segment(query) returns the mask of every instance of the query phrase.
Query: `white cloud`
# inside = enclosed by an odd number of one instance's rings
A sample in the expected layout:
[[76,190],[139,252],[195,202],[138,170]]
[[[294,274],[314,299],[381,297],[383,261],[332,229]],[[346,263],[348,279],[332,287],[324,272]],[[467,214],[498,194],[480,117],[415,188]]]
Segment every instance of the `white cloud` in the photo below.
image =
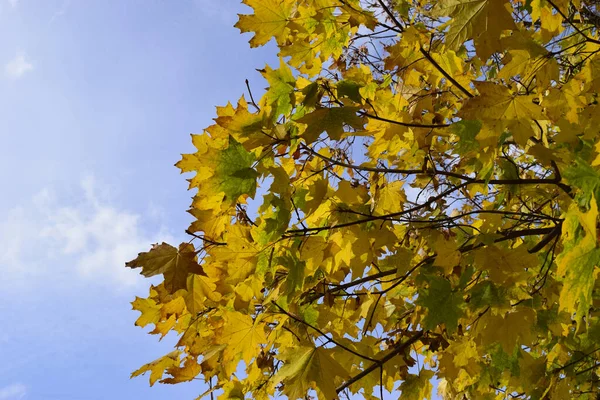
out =
[[0,400],[15,400],[22,399],[26,396],[27,392],[27,387],[20,383],[15,383],[0,389]]
[[0,270],[8,271],[8,275],[16,279],[27,277],[40,277],[47,273],[62,274],[70,279],[73,275],[96,282],[107,282],[130,286],[144,280],[136,272],[124,267],[124,263],[134,258],[139,252],[148,250],[152,243],[165,241],[174,242],[173,238],[163,228],[149,234],[141,226],[141,215],[119,208],[111,204],[107,189],[97,183],[92,177],[81,180],[75,203],[61,204],[54,192],[48,189],[42,190],[27,204],[16,207],[9,211],[4,221],[0,217]]
[[14,58],[5,65],[5,72],[6,76],[12,79],[16,79],[21,77],[27,72],[33,70],[33,66],[26,58],[25,53],[19,52]]
[[15,8],[17,5],[19,1],[20,0],[8,0],[8,1],[11,6],[11,7]]

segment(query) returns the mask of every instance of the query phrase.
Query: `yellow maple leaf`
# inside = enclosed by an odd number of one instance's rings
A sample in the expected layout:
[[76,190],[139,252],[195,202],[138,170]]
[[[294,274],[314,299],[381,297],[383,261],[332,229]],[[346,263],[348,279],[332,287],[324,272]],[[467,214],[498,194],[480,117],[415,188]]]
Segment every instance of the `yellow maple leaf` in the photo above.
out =
[[206,301],[218,302],[221,298],[221,294],[217,291],[217,287],[214,279],[209,277],[208,277],[195,274],[188,276],[187,287],[188,292],[186,296],[185,301],[188,309],[191,313],[195,314],[204,310]]
[[403,186],[404,182],[400,181],[394,181],[384,185],[383,187],[378,188],[375,194],[374,202],[375,204],[374,213],[378,215],[383,215],[400,211],[407,200]]
[[477,325],[477,331],[476,336],[481,343],[487,346],[500,343],[505,353],[511,354],[518,343],[526,345],[534,342],[537,337],[531,328],[535,324],[536,314],[534,310],[528,308],[520,307],[514,312],[509,313],[504,316],[487,314],[481,318],[481,325]]
[[530,95],[520,95],[516,93],[512,93],[507,87],[490,82],[473,82],[479,93],[479,95],[468,100],[463,106],[458,114],[461,118],[468,119],[500,120],[541,119],[545,119],[546,117],[541,107],[533,102],[536,96]]
[[483,120],[490,125],[500,134],[504,129],[508,129],[519,144],[525,145],[534,132],[532,125],[532,120],[542,120],[547,118],[543,111],[542,107],[534,103],[535,95],[521,95],[512,92],[505,86],[489,82],[473,82],[480,94],[472,98],[468,99],[461,109],[458,114],[461,118],[468,119]]
[[433,265],[438,266],[443,268],[446,275],[452,273],[454,267],[458,266],[461,258],[461,254],[458,250],[458,246],[454,240],[447,240],[440,234],[431,246],[436,253],[436,257]]
[[233,311],[224,313],[225,324],[222,332],[218,339],[218,343],[227,345],[223,351],[223,360],[227,363],[236,363],[240,359],[248,363],[260,353],[261,345],[266,342],[266,338],[263,324],[254,320],[248,315]]
[[315,389],[322,393],[325,399],[337,399],[336,386],[336,382],[341,384],[341,379],[349,377],[348,373],[329,353],[325,348],[317,347],[299,346],[288,351],[281,357],[285,362],[284,366],[278,371],[274,378],[277,381],[281,381],[285,384],[284,391],[288,397],[296,399],[305,397],[309,389]]
[[170,368],[177,366],[181,363],[179,358],[181,353],[178,349],[168,354],[143,366],[139,369],[135,371],[131,374],[131,378],[150,372],[150,385],[152,386],[157,380],[161,379],[165,371]]
[[[563,244],[565,248],[557,260],[558,268],[557,273],[563,281],[563,285],[560,295],[559,304],[561,310],[565,310],[571,313],[576,312],[575,318],[579,325],[592,303],[592,294],[597,274],[600,270],[600,249],[597,244],[597,234],[598,210],[596,200],[592,197],[589,211],[582,213],[575,202],[570,208],[562,225],[563,235]],[[580,226],[583,231],[583,235],[579,233]]]
[[502,248],[498,246],[492,245],[476,251],[474,257],[476,265],[487,270],[492,281],[502,284],[513,284],[527,277],[527,271],[538,264],[537,258],[534,254],[530,254],[524,245],[511,249]]
[[161,383],[169,384],[173,384],[190,381],[196,378],[201,371],[201,366],[197,362],[197,360],[191,357],[185,359],[183,366],[180,367],[179,365],[167,368],[167,372],[173,377],[161,380],[160,384]]
[[132,309],[135,310],[140,311],[141,313],[140,317],[136,320],[135,325],[143,327],[151,323],[156,324],[160,320],[161,316],[161,308],[154,300],[150,298],[146,299],[137,297],[132,303]]
[[239,15],[239,21],[234,25],[242,32],[255,32],[250,42],[251,47],[257,47],[266,44],[270,39],[274,37],[278,43],[283,43],[286,38],[286,33],[288,32],[287,25],[292,15],[296,2],[289,0],[245,0],[242,2],[254,9],[254,13],[249,15]]
[[165,243],[153,247],[149,252],[140,253],[136,259],[126,263],[126,266],[132,268],[142,268],[141,274],[147,277],[163,274],[165,278],[164,286],[169,292],[173,293],[180,289],[185,288],[187,279],[189,273],[203,273],[202,269],[196,261],[196,252],[193,245],[188,243],[182,243],[178,249]]
[[465,42],[470,39],[475,39],[477,53],[485,60],[494,52],[501,49],[499,38],[502,31],[514,29],[515,25],[510,13],[512,7],[509,2],[497,0],[443,0],[435,4],[433,15],[439,17],[451,16],[452,20],[447,24],[451,26],[446,36],[446,45],[451,49],[457,49]]
[[411,374],[404,380],[399,389],[401,392],[400,400],[418,400],[431,399],[432,386],[430,380],[434,377],[434,372],[430,370],[421,369],[418,375]]

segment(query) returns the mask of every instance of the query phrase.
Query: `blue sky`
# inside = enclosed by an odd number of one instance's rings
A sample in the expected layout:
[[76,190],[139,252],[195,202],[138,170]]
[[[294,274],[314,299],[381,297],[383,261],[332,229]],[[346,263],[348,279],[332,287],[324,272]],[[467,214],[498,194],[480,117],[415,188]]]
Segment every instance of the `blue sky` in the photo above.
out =
[[122,265],[156,241],[178,241],[191,219],[185,211],[191,200],[185,179],[173,165],[182,153],[192,151],[189,134],[210,125],[215,106],[235,101],[245,92],[244,78],[248,78],[258,93],[266,84],[254,69],[277,64],[274,47],[250,50],[247,37],[234,28],[236,13],[248,11],[235,0],[0,0],[0,176],[2,183],[0,202],[0,364],[0,400],[182,399],[192,399],[204,391],[202,382],[149,388],[147,378],[129,379],[129,374],[139,366],[168,352],[176,338],[168,337],[161,342],[133,325],[137,315],[128,304],[136,295],[145,296],[149,282]]

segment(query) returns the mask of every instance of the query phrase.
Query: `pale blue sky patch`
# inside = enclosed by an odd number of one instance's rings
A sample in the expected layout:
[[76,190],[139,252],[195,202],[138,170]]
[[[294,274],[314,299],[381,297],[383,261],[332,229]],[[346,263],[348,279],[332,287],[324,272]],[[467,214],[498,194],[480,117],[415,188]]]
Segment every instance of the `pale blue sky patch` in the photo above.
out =
[[27,387],[20,383],[13,383],[13,384],[0,388],[0,400],[15,400],[22,399],[26,396],[27,392]]
[[250,39],[232,27],[238,14],[249,11],[235,0],[216,2],[194,1],[91,0],[87,1],[41,0],[0,1],[0,177],[2,184],[0,205],[0,350],[4,358],[0,371],[0,400],[18,398],[29,400],[193,399],[206,389],[201,380],[179,385],[148,385],[147,377],[129,380],[130,372],[170,351],[178,339],[171,334],[161,341],[133,325],[138,316],[129,303],[137,296],[146,296],[150,282],[123,264],[158,241],[187,240],[183,232],[192,220],[186,211],[192,199],[185,179],[173,165],[183,153],[194,151],[189,134],[201,132],[215,117],[215,106],[237,101],[246,90],[244,78],[258,91],[266,83],[255,69],[278,63],[274,46],[251,50],[246,42]]
[[33,70],[33,65],[27,58],[24,52],[19,51],[5,66],[5,75],[10,79],[17,79],[22,77],[26,73]]

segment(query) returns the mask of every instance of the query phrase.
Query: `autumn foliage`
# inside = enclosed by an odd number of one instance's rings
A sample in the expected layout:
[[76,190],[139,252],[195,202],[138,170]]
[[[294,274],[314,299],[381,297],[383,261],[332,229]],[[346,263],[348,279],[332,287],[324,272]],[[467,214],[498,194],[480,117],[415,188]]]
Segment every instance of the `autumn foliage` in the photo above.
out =
[[261,69],[268,86],[261,98],[250,92],[235,103],[217,108],[215,123],[191,138],[196,150],[177,163],[194,191],[189,241],[177,247],[160,243],[127,264],[146,276],[163,275],[165,280],[132,305],[141,314],[136,325],[154,325],[153,334],[178,333],[176,350],[134,372],[134,376],[150,371],[150,382],[177,383],[201,378],[211,390],[202,395],[228,399],[267,399],[273,397],[335,399],[339,397],[420,399],[431,398],[434,385],[443,399],[595,399],[600,391],[600,304],[598,218],[600,195],[600,39],[600,2],[592,0],[245,0],[252,13],[240,16],[236,27],[251,34],[252,48],[276,41],[281,62]]

